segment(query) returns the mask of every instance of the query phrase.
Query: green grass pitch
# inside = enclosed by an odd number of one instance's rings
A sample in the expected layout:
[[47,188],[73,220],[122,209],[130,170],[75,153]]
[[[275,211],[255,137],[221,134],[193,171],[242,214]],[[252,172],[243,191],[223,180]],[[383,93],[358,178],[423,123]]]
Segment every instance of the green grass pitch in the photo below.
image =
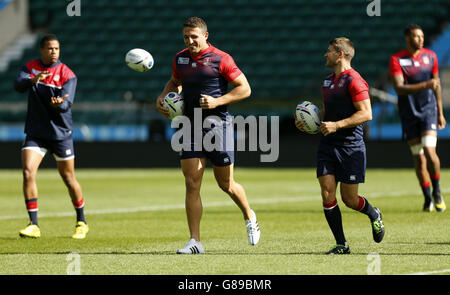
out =
[[[70,253],[78,253],[80,274],[91,275],[121,274],[126,275],[235,275],[301,275],[336,274],[363,275],[376,272],[383,275],[400,274],[450,274],[450,213],[421,213],[423,198],[413,170],[367,170],[366,183],[360,186],[360,194],[382,210],[386,229],[385,239],[379,244],[373,242],[369,220],[366,216],[345,207],[342,201],[338,198],[343,217],[344,230],[353,254],[333,257],[322,255],[335,243],[323,213],[319,187],[313,169],[252,169],[236,168],[235,178],[246,190],[250,204],[257,214],[262,233],[260,243],[253,247],[248,244],[242,214],[229,197],[218,188],[210,168],[205,173],[202,188],[204,209],[201,227],[202,239],[206,255],[176,255],[175,251],[189,240],[184,204],[184,180],[180,169],[104,170],[77,170],[77,177],[83,188],[86,204],[86,216],[90,229],[87,239],[80,241],[71,239],[75,223],[75,213],[66,189],[55,169],[39,170],[38,177],[41,238],[35,240],[19,238],[18,233],[28,222],[22,192],[21,170],[0,170],[0,274],[67,274],[71,261]],[[450,190],[450,169],[441,171],[441,187],[448,205]]]

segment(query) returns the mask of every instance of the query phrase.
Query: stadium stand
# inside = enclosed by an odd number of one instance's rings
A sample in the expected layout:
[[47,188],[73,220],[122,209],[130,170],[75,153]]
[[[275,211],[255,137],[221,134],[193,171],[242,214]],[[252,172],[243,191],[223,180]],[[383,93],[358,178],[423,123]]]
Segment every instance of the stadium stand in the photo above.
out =
[[[354,0],[295,0],[232,1],[218,0],[206,2],[202,0],[154,0],[150,1],[138,0],[101,0],[81,2],[81,16],[69,17],[66,13],[67,1],[34,0],[29,3],[31,28],[35,31],[56,33],[62,44],[62,60],[72,68],[79,77],[77,102],[120,102],[131,101],[153,101],[163,88],[171,73],[172,59],[177,52],[184,48],[181,33],[181,25],[186,18],[193,15],[201,16],[207,21],[210,33],[210,42],[232,55],[249,80],[252,87],[252,98],[249,102],[249,112],[253,111],[252,106],[264,101],[277,101],[276,113],[291,113],[292,105],[281,103],[302,98],[320,101],[320,82],[329,71],[324,67],[324,55],[329,39],[338,36],[347,36],[353,40],[357,51],[353,66],[362,73],[371,86],[387,71],[389,56],[404,46],[402,31],[405,25],[412,22],[423,26],[426,36],[432,36],[440,31],[439,24],[448,19],[448,0],[402,0],[382,2],[381,17],[369,17],[366,12],[368,1]],[[14,92],[12,82],[21,65],[37,55],[37,46],[25,50],[22,59],[10,63],[8,69],[0,75],[0,101],[7,102],[23,101],[24,97]],[[155,67],[147,73],[132,72],[124,63],[125,52],[134,47],[146,48],[155,57]],[[77,118],[86,123],[118,123],[110,116],[76,114]],[[15,118],[9,114],[8,121],[23,121],[22,113]],[[260,111],[275,110],[269,104],[265,104]],[[442,41],[448,43],[448,37]],[[0,121],[5,121],[3,114]]]

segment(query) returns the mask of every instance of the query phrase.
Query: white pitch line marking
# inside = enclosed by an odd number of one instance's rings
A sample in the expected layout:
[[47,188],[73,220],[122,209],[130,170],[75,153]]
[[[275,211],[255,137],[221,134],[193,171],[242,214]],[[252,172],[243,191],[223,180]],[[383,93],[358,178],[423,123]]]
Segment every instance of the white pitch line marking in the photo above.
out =
[[444,269],[442,270],[437,270],[424,272],[420,272],[408,274],[405,275],[428,275],[440,273],[450,273],[450,269]]
[[[164,211],[178,209],[184,209],[185,207],[184,202],[183,204],[163,205],[150,206],[130,208],[93,209],[86,211],[86,215],[97,215],[119,213],[151,212],[152,211]],[[249,200],[251,204],[265,204],[288,203],[311,201],[316,200],[320,200],[320,192],[317,196],[299,197],[289,197],[269,199],[251,199]],[[388,197],[398,197],[417,193],[416,191],[412,192],[393,192],[388,192],[390,193],[379,192],[371,193],[369,199],[373,198]],[[75,212],[57,212],[55,213],[41,213],[38,218],[64,217],[71,216],[75,216]],[[227,200],[229,201],[206,202],[202,205],[205,207],[235,206],[234,202]],[[0,216],[0,220],[10,220],[26,218],[28,216],[24,215]],[[441,191],[444,192],[450,192],[447,188]]]

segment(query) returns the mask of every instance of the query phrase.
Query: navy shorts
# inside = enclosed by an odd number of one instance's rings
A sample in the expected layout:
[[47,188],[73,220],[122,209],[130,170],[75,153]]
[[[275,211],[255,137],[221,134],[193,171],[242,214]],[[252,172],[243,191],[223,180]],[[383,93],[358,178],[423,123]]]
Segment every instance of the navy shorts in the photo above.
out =
[[329,174],[331,174],[335,176],[336,181],[349,184],[363,183],[365,181],[366,159],[366,150],[364,144],[356,146],[339,146],[320,143],[317,155],[317,168],[316,173],[318,177]]
[[22,146],[22,150],[27,149],[33,150],[39,153],[44,157],[47,151],[51,152],[54,156],[57,161],[61,161],[68,160],[74,158],[74,150],[73,141],[72,137],[62,140],[52,140],[42,139],[28,135],[27,135],[24,142]]
[[196,158],[206,158],[210,160],[214,166],[216,166],[223,167],[228,166],[234,163],[234,152],[230,151],[213,151],[209,152],[205,151],[182,151],[180,157],[181,160],[185,159]]
[[202,137],[201,135],[202,143],[195,142],[195,134],[190,135],[192,139],[190,144],[186,144],[191,148],[183,149],[180,153],[180,159],[201,158],[206,158],[210,160],[214,166],[222,166],[220,167],[228,166],[234,163],[234,141],[233,126],[228,122],[224,122],[221,126],[210,128],[202,128]]
[[436,131],[437,129],[437,112],[433,111],[430,111],[425,114],[423,118],[419,118],[414,116],[408,117],[402,117],[401,119],[403,136],[406,140],[410,140],[416,138],[420,138],[423,132],[431,130]]

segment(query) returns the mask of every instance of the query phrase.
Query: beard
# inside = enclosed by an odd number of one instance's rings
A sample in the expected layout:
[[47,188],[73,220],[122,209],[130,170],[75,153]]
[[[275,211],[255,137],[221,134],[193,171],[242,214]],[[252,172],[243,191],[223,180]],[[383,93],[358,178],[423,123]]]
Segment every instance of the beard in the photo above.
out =
[[337,63],[333,62],[332,61],[327,59],[326,62],[325,66],[331,68],[333,68],[336,64]]
[[411,40],[409,43],[409,47],[413,49],[414,50],[419,50],[424,46],[419,43],[417,43]]

